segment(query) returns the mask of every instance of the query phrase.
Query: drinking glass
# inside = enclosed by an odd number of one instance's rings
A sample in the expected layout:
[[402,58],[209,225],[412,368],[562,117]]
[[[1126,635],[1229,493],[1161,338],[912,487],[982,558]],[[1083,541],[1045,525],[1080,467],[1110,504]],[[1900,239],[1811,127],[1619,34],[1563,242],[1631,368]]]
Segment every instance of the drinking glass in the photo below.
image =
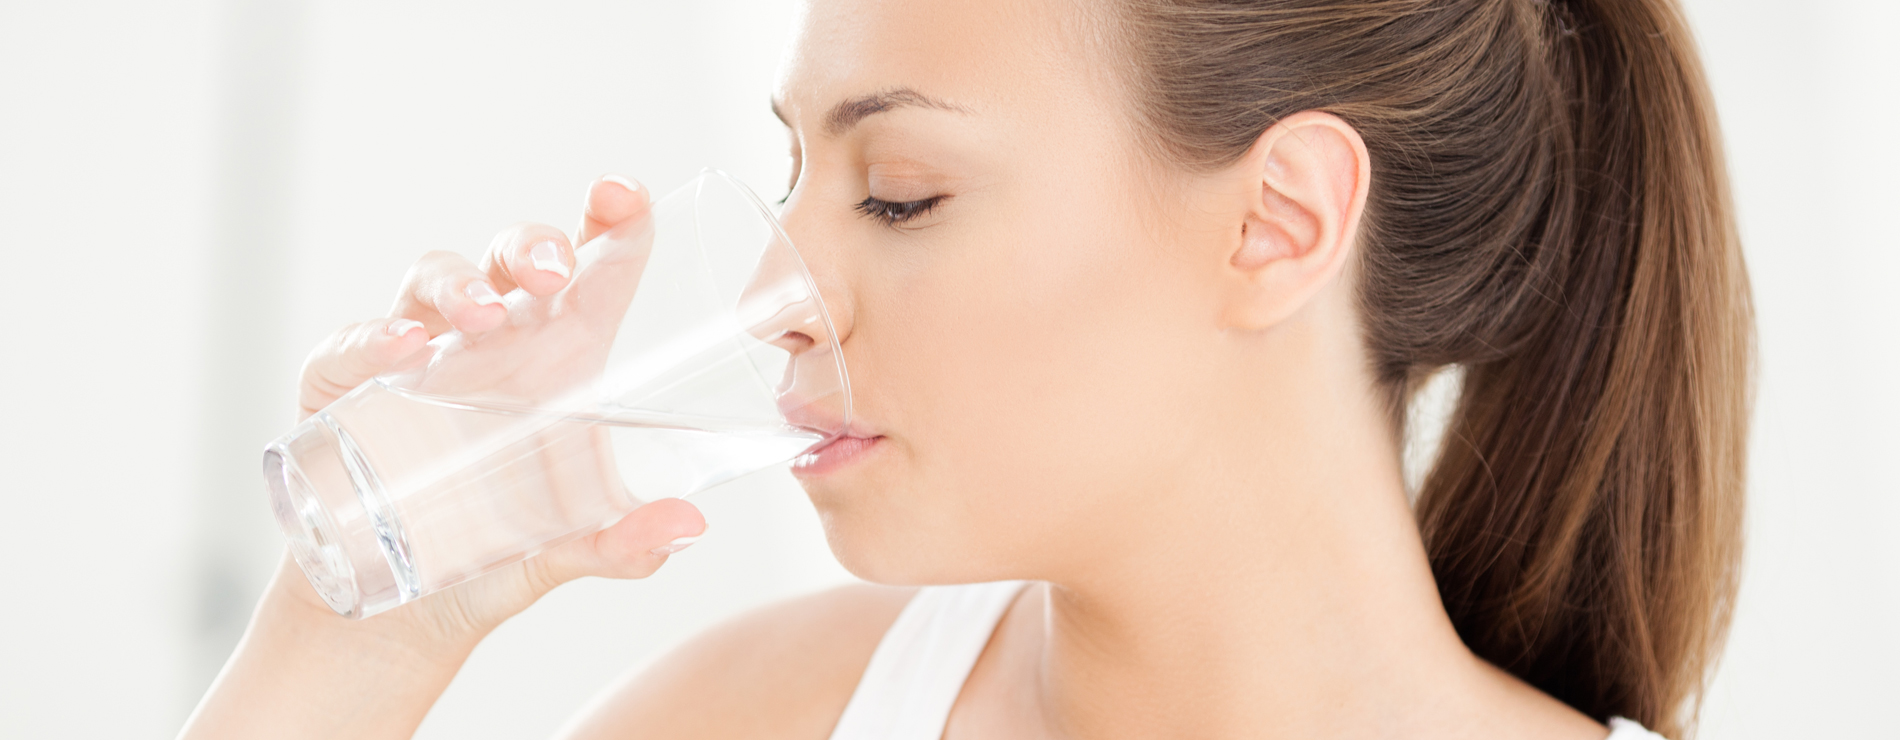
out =
[[743,184],[711,169],[652,205],[651,217],[625,222],[578,248],[571,284],[558,293],[538,298],[518,289],[503,297],[509,317],[501,327],[479,334],[445,333],[390,370],[345,395],[266,447],[263,464],[274,512],[295,558],[327,604],[344,616],[361,619],[519,561],[572,539],[606,528],[647,500],[690,494],[793,458],[841,435],[850,422],[849,384],[832,325],[811,276],[772,215]]

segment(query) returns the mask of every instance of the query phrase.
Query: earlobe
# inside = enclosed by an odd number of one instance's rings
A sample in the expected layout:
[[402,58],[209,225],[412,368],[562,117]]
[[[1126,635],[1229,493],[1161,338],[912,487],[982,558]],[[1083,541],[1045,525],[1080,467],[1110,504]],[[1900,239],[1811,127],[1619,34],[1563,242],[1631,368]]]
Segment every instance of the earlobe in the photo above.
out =
[[1278,324],[1312,301],[1324,287],[1336,280],[1350,256],[1359,219],[1366,198],[1369,163],[1363,142],[1351,126],[1332,114],[1310,111],[1287,117],[1264,133],[1234,174],[1248,191],[1239,243],[1229,257],[1229,265],[1240,285],[1226,318],[1233,328],[1261,329]]

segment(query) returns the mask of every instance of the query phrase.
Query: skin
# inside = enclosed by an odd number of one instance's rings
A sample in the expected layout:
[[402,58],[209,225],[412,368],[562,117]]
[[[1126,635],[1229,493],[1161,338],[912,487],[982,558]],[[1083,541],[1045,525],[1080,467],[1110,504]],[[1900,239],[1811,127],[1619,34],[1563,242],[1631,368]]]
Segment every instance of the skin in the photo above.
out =
[[[953,708],[945,738],[1378,737],[1604,738],[1608,729],[1474,657],[1458,638],[1439,600],[1400,477],[1399,443],[1369,375],[1355,302],[1357,235],[1372,171],[1363,140],[1338,117],[1310,111],[1277,122],[1241,160],[1212,172],[1187,172],[1152,159],[1141,146],[1103,19],[1056,0],[879,3],[868,0],[824,0],[807,9],[773,104],[791,131],[798,172],[782,218],[823,291],[853,382],[856,434],[877,440],[846,465],[800,475],[842,563],[872,583],[779,604],[710,631],[649,670],[610,689],[565,731],[568,737],[826,737],[872,651],[917,584],[1034,580],[1005,616]],[[369,621],[334,619],[291,565],[278,575],[234,658],[185,731],[185,737],[407,737],[481,636],[556,584],[582,575],[645,576],[666,557],[651,549],[704,530],[690,504],[662,500],[603,533]],[[477,280],[547,296],[567,282],[526,259],[532,244],[553,240],[571,264],[569,242],[557,229],[528,225],[503,233],[480,265],[432,254],[413,270],[394,313],[425,325],[395,336],[387,319],[347,329],[311,356],[301,402],[310,411],[452,326],[475,333],[501,324],[501,309],[469,301],[463,287]],[[644,215],[644,192],[605,180],[593,184],[579,240]],[[883,223],[855,208],[868,197],[887,202],[940,201],[904,223]]]

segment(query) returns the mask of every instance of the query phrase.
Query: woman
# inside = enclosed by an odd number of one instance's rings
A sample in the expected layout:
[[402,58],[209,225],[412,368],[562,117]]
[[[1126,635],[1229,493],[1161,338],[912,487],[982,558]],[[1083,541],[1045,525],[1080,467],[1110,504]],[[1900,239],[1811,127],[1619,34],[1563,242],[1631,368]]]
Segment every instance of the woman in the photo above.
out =
[[[791,131],[797,172],[782,216],[832,307],[861,423],[795,471],[822,516],[833,551],[865,584],[781,604],[715,629],[598,701],[570,737],[1003,738],[1220,737],[1633,738],[1692,733],[1696,697],[1723,638],[1738,558],[1751,318],[1710,103],[1682,17],[1670,0],[1213,0],[874,2],[817,0],[806,13],[774,106]],[[335,619],[288,564],[268,590],[244,642],[184,733],[189,737],[407,737],[481,636],[557,584],[583,575],[645,576],[704,528],[692,506],[670,499],[647,505],[607,531],[370,621]],[[413,269],[391,318],[348,328],[312,354],[300,399],[307,414],[449,327],[478,333],[502,320],[490,291],[548,294],[564,286],[574,244],[646,211],[646,191],[615,177],[593,183],[575,242],[544,225],[506,231],[478,266],[438,253]],[[1452,365],[1463,369],[1463,392],[1437,464],[1410,501],[1399,468],[1404,407],[1421,380]]]

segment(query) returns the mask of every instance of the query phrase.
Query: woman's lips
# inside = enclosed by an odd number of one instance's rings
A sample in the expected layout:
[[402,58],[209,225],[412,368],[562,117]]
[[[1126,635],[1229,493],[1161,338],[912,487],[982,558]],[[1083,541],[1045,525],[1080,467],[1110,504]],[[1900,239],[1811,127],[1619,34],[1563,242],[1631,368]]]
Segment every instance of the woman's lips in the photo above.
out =
[[880,447],[884,436],[860,416],[849,419],[822,404],[810,403],[794,394],[784,394],[778,400],[779,408],[787,422],[795,428],[825,435],[838,434],[838,436],[793,460],[792,472],[799,477],[820,476],[839,469],[865,457]]
[[878,448],[884,438],[880,435],[875,437],[841,436],[804,454],[794,460],[791,471],[796,477],[817,477],[836,471],[866,457]]

